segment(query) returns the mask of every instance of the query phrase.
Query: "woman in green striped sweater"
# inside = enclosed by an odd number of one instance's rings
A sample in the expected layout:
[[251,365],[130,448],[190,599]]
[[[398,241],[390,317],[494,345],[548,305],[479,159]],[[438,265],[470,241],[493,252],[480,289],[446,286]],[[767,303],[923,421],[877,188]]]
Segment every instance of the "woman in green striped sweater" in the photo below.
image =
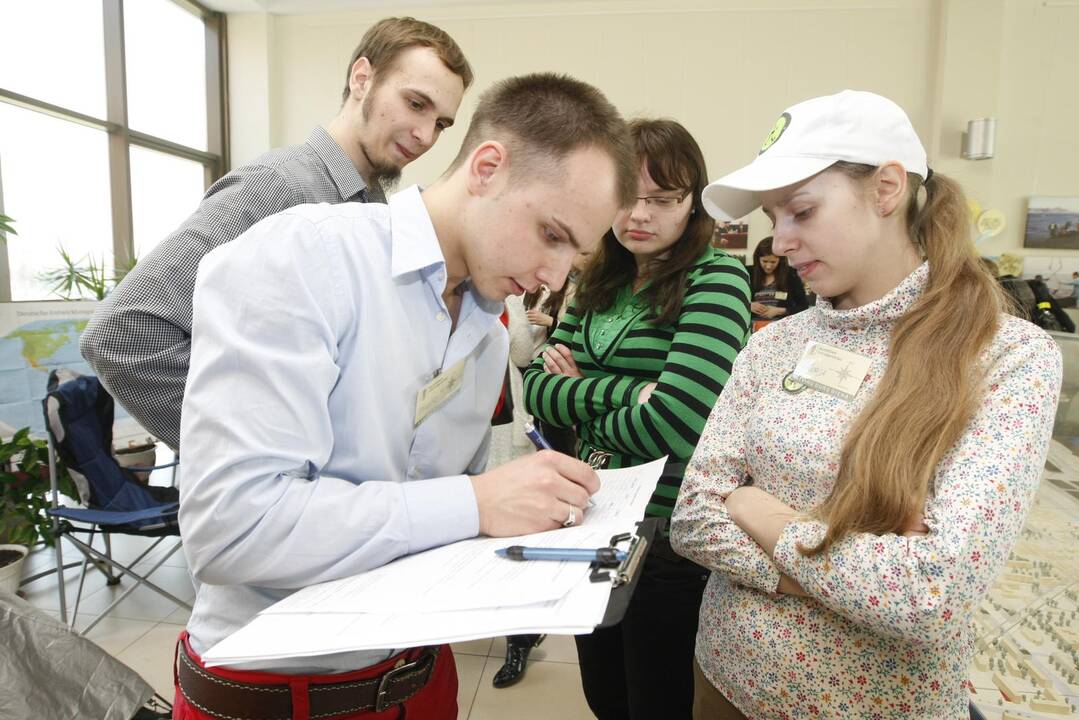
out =
[[[670,457],[645,515],[669,518],[688,462],[711,410],[747,337],[750,316],[748,275],[742,263],[709,245],[713,223],[701,205],[701,193],[708,178],[700,148],[685,128],[671,120],[634,120],[630,125],[641,163],[636,204],[619,212],[597,255],[583,274],[574,302],[551,339],[551,344],[525,373],[526,409],[549,425],[575,426],[579,437],[578,457],[584,459],[601,452],[610,468],[636,465],[665,456]],[[699,604],[708,573],[705,569],[673,553],[664,535],[653,548],[626,616],[619,626],[576,637],[582,680],[589,706],[598,718],[690,718],[693,692],[692,663]]]

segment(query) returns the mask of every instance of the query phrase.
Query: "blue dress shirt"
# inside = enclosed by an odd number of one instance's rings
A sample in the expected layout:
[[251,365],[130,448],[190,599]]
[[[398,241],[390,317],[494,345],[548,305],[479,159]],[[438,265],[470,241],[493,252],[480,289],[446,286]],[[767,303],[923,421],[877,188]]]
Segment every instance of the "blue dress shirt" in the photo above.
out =
[[[182,410],[181,530],[188,562],[196,581],[196,601],[188,627],[195,651],[202,652],[248,622],[258,612],[302,586],[357,574],[402,556],[478,534],[477,503],[466,473],[481,472],[485,463],[491,415],[501,389],[508,352],[507,334],[499,321],[503,303],[483,299],[466,283],[455,331],[442,298],[446,282],[445,260],[420,193],[414,186],[379,204],[301,205],[261,221],[231,243],[212,251],[200,264],[195,292],[191,365]],[[349,670],[379,662],[392,653],[388,649],[244,666],[299,672]],[[439,373],[465,359],[462,387],[443,405],[415,426],[416,394]]]

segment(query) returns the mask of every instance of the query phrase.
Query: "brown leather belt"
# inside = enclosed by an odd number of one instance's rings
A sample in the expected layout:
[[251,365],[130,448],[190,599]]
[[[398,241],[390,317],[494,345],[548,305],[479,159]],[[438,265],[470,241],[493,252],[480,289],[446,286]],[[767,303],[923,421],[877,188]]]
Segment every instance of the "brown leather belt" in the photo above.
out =
[[[203,712],[216,717],[234,720],[289,720],[293,715],[293,699],[289,683],[257,684],[234,681],[214,675],[195,663],[181,644],[178,661],[177,674],[181,691],[189,703]],[[334,683],[310,683],[307,688],[309,715],[313,720],[367,711],[381,712],[412,697],[426,685],[432,673],[438,653],[438,647],[424,649],[413,661],[399,660],[397,665],[379,676],[368,679]]]

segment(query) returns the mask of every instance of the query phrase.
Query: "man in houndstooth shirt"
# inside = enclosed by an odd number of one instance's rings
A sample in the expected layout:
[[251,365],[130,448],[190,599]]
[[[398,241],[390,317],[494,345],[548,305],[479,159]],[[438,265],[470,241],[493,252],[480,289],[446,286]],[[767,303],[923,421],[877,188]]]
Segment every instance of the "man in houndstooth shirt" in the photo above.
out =
[[224,176],[210,187],[197,210],[133,269],[96,311],[80,340],[80,349],[105,386],[145,428],[174,449],[179,448],[181,404],[190,361],[193,288],[200,259],[209,251],[231,241],[264,217],[303,203],[384,202],[383,186],[392,186],[404,166],[427,151],[453,122],[463,94],[474,78],[471,67],[455,41],[441,29],[413,18],[384,18],[369,29],[354,52],[348,67],[341,111],[325,128],[317,127],[304,144],[274,150]]

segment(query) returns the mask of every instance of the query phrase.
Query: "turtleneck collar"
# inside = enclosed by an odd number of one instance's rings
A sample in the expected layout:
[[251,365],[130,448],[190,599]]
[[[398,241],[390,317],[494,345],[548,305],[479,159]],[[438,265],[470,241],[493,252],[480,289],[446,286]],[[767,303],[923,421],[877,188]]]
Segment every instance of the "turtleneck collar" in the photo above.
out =
[[828,299],[819,296],[815,306],[824,325],[832,329],[860,331],[867,329],[871,326],[890,330],[895,321],[907,312],[922,294],[928,282],[928,262],[923,262],[895,288],[879,299],[865,305],[845,310],[836,309]]

